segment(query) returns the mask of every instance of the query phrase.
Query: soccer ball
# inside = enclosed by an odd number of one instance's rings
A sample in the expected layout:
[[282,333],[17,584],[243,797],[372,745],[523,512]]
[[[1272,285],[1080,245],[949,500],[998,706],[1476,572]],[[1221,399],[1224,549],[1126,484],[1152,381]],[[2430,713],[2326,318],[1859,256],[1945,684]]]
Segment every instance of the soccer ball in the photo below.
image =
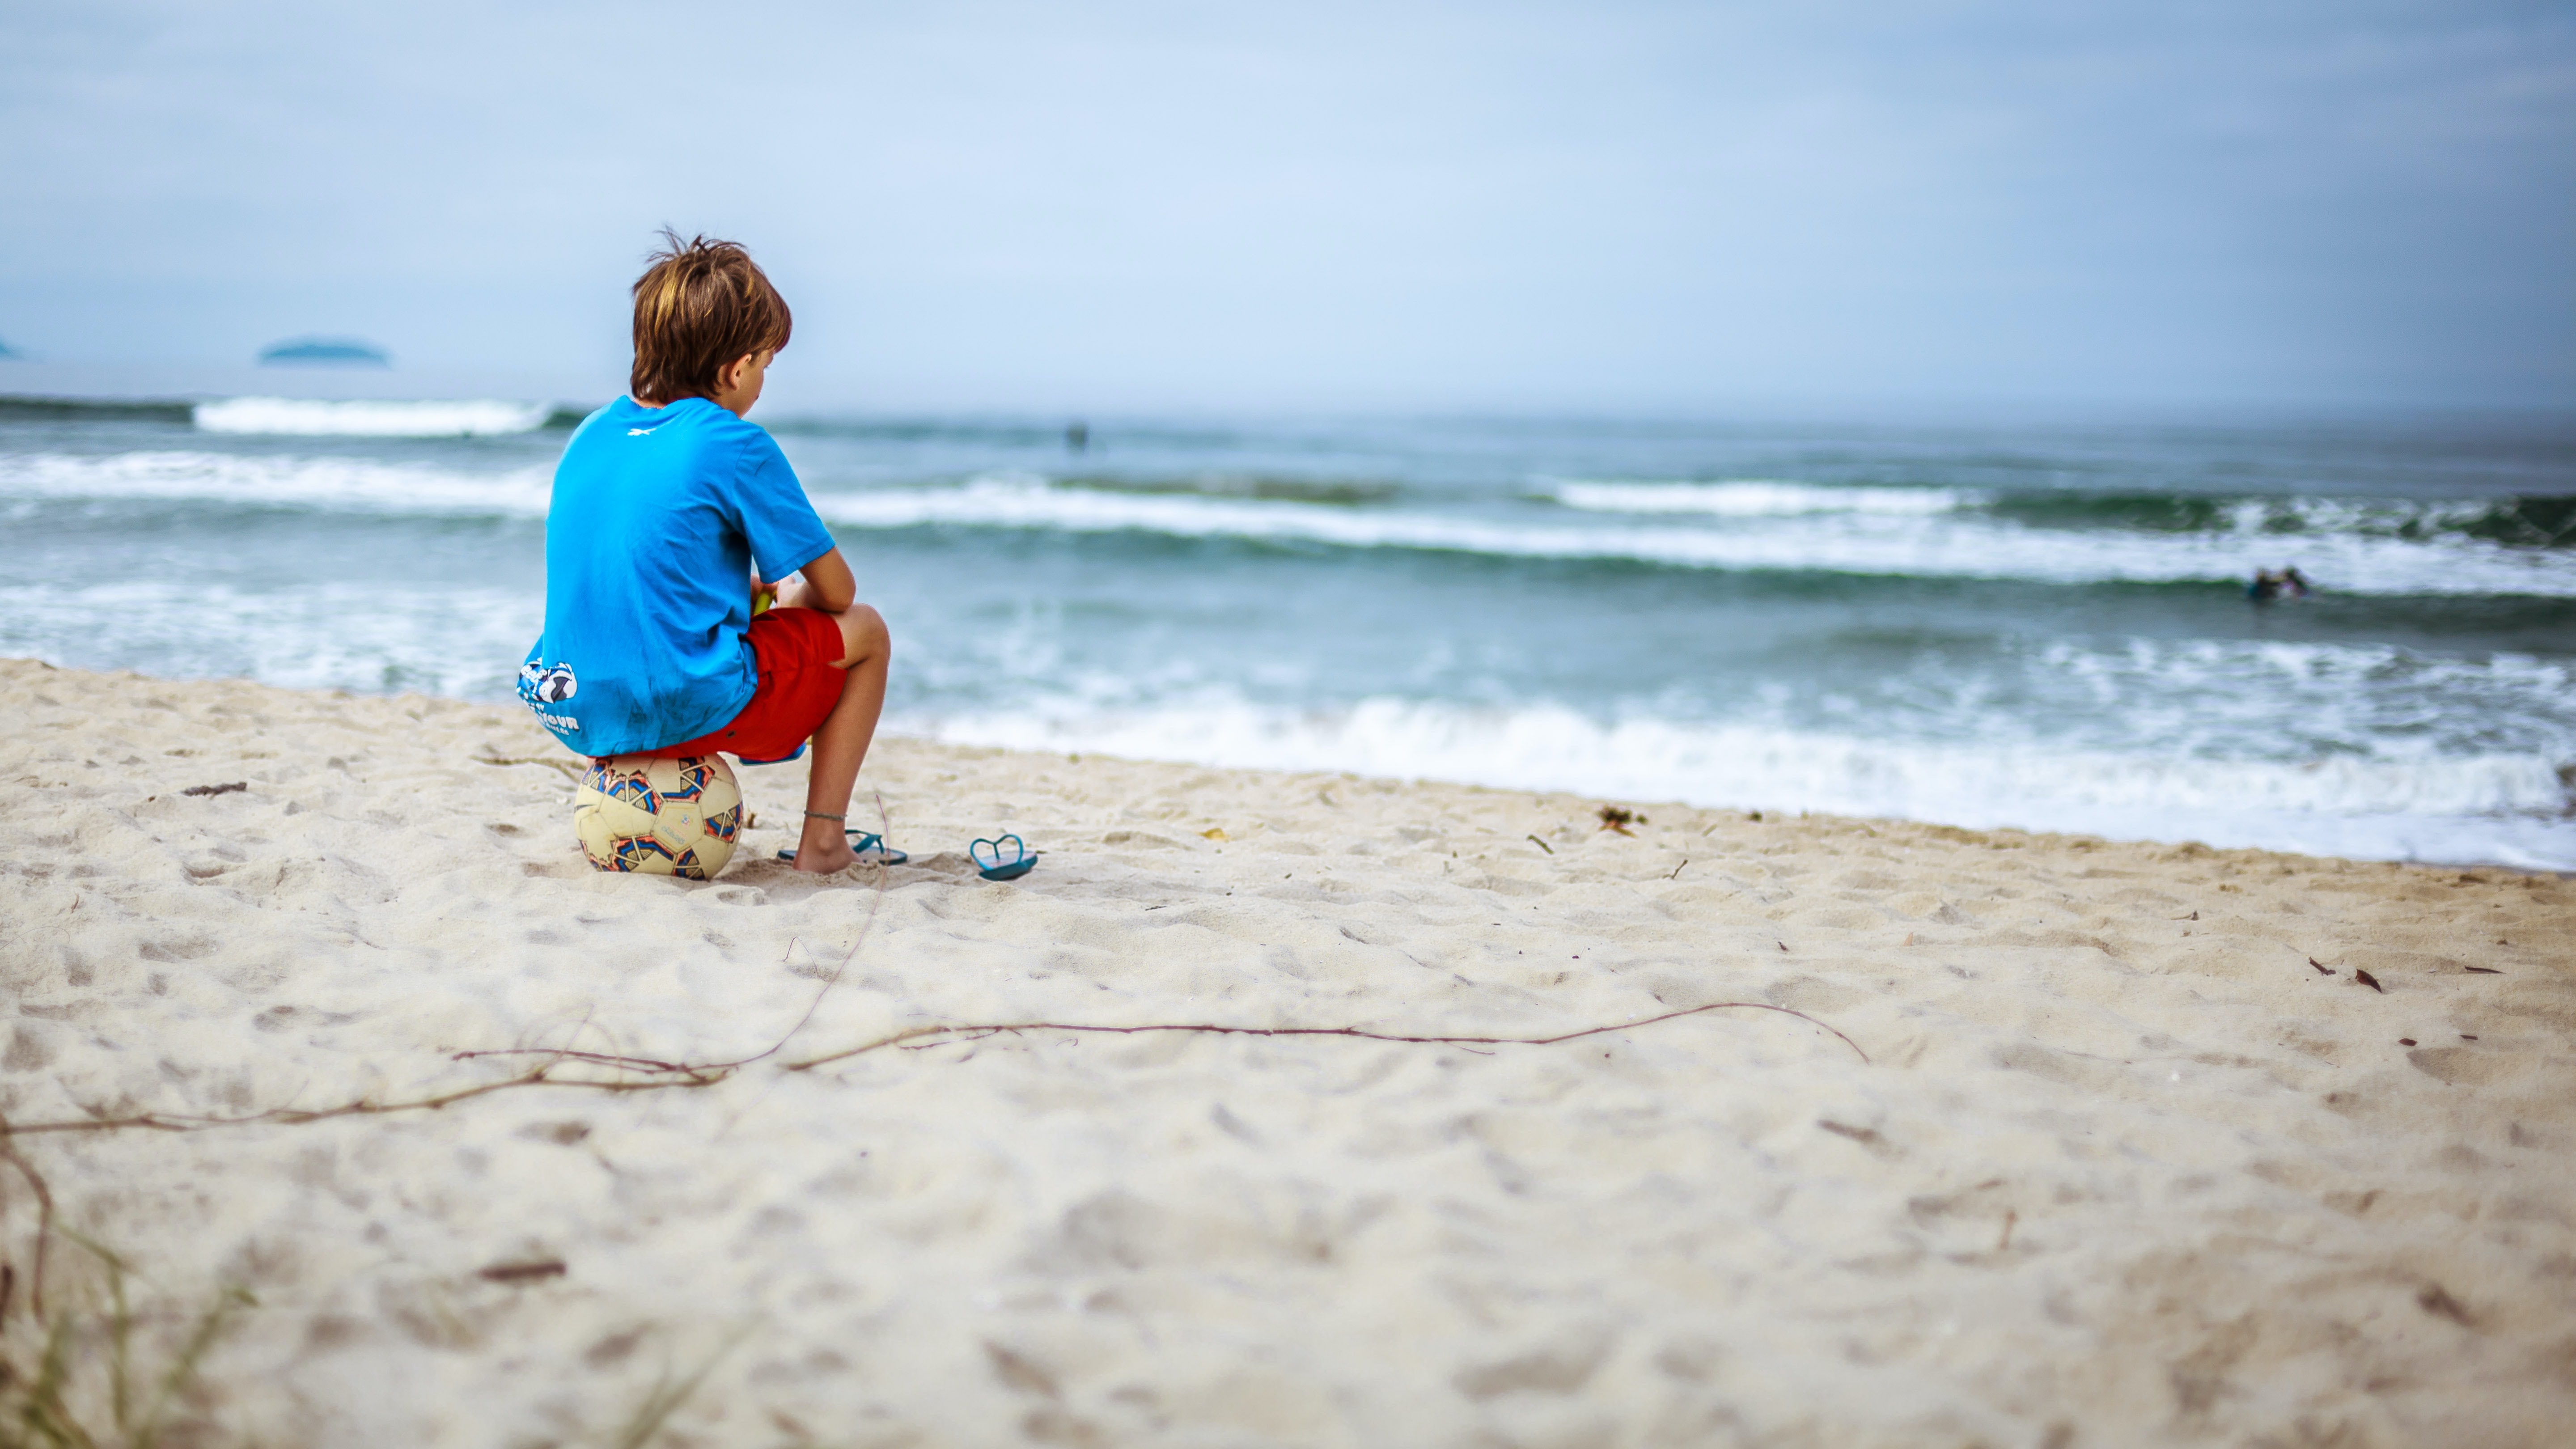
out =
[[718,755],[677,759],[625,756],[593,762],[575,792],[574,827],[588,860],[601,871],[673,875],[694,880],[708,880],[720,873],[732,857],[741,829],[743,813],[738,784],[731,767]]

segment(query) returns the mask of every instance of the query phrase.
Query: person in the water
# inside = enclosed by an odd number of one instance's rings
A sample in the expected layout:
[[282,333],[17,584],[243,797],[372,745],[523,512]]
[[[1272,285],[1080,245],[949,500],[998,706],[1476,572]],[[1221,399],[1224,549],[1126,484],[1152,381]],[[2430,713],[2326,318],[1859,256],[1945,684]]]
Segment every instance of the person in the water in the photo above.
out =
[[2292,566],[2279,571],[2259,570],[2247,588],[2247,597],[2255,603],[2269,603],[2281,598],[2296,599],[2307,597],[2312,591],[2308,582],[2296,567]]

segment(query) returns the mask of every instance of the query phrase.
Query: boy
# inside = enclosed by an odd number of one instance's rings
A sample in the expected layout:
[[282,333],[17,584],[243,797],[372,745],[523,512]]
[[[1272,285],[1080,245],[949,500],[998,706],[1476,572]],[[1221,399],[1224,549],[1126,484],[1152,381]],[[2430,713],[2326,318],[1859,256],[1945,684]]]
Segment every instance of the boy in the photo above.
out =
[[[884,701],[891,642],[877,610],[854,602],[855,580],[774,440],[743,418],[761,395],[767,364],[790,340],[791,312],[740,245],[670,233],[635,286],[631,391],[583,421],[566,447],[554,478],[546,538],[546,628],[522,667],[519,692],[555,737],[582,755],[685,757],[727,751],[753,764],[795,759],[809,739],[815,748],[795,869],[829,874],[857,861],[843,827],[849,801]],[[773,608],[753,614],[764,579],[780,579]]]

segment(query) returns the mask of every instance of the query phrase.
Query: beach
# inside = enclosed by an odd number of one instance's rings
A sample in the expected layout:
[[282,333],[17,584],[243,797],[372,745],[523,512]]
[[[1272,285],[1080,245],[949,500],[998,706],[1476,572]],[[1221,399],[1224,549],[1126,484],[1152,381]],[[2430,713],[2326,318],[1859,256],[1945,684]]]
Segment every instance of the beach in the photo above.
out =
[[[569,758],[518,708],[0,662],[6,1032],[0,1209],[11,1364],[42,1348],[31,1282],[97,1348],[105,1249],[127,1264],[141,1372],[169,1361],[207,1311],[242,1289],[171,1413],[204,1443],[605,1444],[2551,1444],[2576,1413],[2576,884],[2557,874],[2396,864],[964,746],[881,740],[852,810],[913,859],[812,880],[774,861],[802,795],[801,765],[741,771],[754,824],[729,869],[707,884],[594,873],[571,840]],[[1007,829],[1046,854],[1018,883],[979,881],[965,844]]]

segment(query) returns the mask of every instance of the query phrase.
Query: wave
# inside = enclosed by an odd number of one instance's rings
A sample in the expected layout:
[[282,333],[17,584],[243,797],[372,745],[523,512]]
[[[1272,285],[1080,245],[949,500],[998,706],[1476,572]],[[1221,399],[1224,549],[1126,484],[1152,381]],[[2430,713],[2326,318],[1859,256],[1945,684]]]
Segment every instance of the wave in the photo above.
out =
[[1395,499],[1403,490],[1397,484],[1356,480],[1324,480],[1257,475],[1209,474],[1186,478],[1130,478],[1076,475],[1052,480],[1055,487],[1145,496],[1170,496],[1289,502],[1346,506],[1384,503]]
[[1998,739],[2034,719],[2050,721],[2051,744],[2073,749],[2152,750],[2175,758],[2350,759],[2383,757],[2521,755],[2576,761],[2576,659],[2500,650],[2473,654],[2434,653],[2392,644],[2309,640],[2130,637],[2126,639],[2053,639],[2005,652],[1997,667],[1980,668],[1927,652],[1884,674],[1889,701],[1876,715],[1881,730],[1952,741]]
[[0,496],[61,500],[155,500],[337,509],[379,513],[493,513],[542,517],[547,509],[552,469],[538,467],[483,474],[445,467],[338,458],[305,458],[164,450],[94,456],[55,454],[0,455]]
[[2182,494],[2069,493],[1999,495],[1983,506],[1996,516],[2031,525],[2063,529],[2115,528],[2148,532],[2234,534],[2294,542],[2305,536],[2344,534],[2395,539],[2420,539],[2450,534],[2530,549],[2576,545],[2576,496],[2544,495],[2432,500],[2311,497],[2228,497]]
[[97,421],[114,420],[189,423],[195,406],[186,400],[138,398],[94,398],[35,395],[0,395],[0,420],[27,419],[54,421]]
[[2453,500],[2230,496],[2082,491],[2021,492],[1906,486],[1830,486],[1771,480],[1740,480],[1723,482],[1558,482],[1538,496],[1576,510],[1610,513],[1755,518],[1835,513],[1923,516],[1974,509],[2027,525],[2065,529],[2117,529],[2169,533],[2210,533],[2283,538],[2341,533],[2406,539],[2451,532],[2508,545],[2543,548],[2576,546],[2576,496],[2514,496]]
[[2196,759],[2037,748],[2021,742],[1978,745],[1903,743],[1757,726],[1705,725],[1641,716],[1608,724],[1555,704],[1503,711],[1382,698],[1334,712],[1295,712],[1224,700],[1110,713],[1074,704],[904,719],[897,726],[946,741],[1025,749],[1078,750],[1242,768],[1325,770],[1709,806],[1899,817],[1978,828],[2016,828],[2286,850],[2360,858],[2503,863],[2529,868],[2576,869],[2576,809],[2562,763],[2532,752],[2465,756],[2338,756],[2299,761]]
[[1988,495],[1948,488],[1827,486],[1775,480],[1736,480],[1719,482],[1655,482],[1561,481],[1547,488],[1542,496],[1571,508],[1588,511],[1653,515],[1688,514],[1730,518],[1773,517],[1831,513],[1854,513],[1917,516],[1949,512]]
[[240,397],[196,403],[191,417],[196,428],[212,433],[308,436],[431,437],[501,436],[529,432],[548,426],[558,415],[555,405],[486,400],[452,401],[332,401],[270,397]]
[[816,495],[826,521],[850,528],[897,529],[936,525],[1092,532],[1137,531],[1177,536],[1720,569],[1798,571],[2058,583],[2240,583],[2258,568],[2293,563],[2324,590],[2383,595],[2524,595],[2576,598],[2576,559],[2457,533],[2424,537],[2336,534],[2290,539],[2267,533],[2171,535],[2039,528],[1973,512],[1906,514],[1843,512],[1740,518],[1729,528],[1524,522],[1460,514],[1319,507],[1296,503],[1117,493],[1054,486],[1032,475],[1008,475],[951,488],[904,488]]
[[[1676,518],[1629,523],[1550,515],[1521,502],[1511,514],[1178,492],[1133,492],[1055,483],[1033,475],[994,475],[960,486],[813,492],[821,516],[843,529],[888,530],[936,526],[1052,531],[1073,534],[1140,533],[1265,544],[1429,551],[1499,558],[1604,562],[1660,567],[2067,584],[2239,584],[2257,568],[2295,564],[2323,591],[2359,595],[2576,597],[2576,550],[2526,547],[2475,529],[2286,533],[2265,528],[2193,533],[2040,527],[1969,504],[1941,513],[1847,511],[1741,515],[1702,525]],[[0,454],[0,497],[44,499],[159,499],[374,512],[543,516],[551,472],[545,465],[497,471],[363,459],[167,449],[100,455],[57,453]]]

